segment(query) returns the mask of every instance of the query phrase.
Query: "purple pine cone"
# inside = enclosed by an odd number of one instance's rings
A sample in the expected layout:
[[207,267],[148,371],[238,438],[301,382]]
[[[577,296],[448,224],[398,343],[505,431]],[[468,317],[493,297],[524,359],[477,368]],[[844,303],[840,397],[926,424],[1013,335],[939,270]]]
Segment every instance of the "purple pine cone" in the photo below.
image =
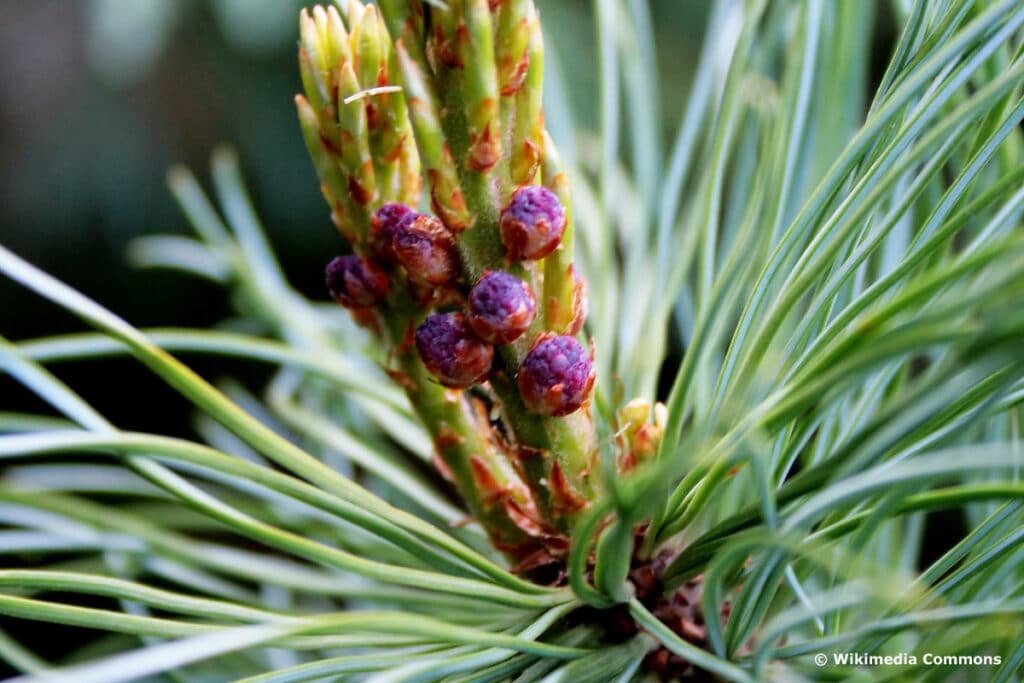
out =
[[476,337],[462,314],[455,313],[429,315],[415,332],[415,340],[418,352],[426,368],[447,387],[465,388],[486,378],[491,369],[493,361],[493,347]]
[[527,284],[516,276],[500,271],[487,271],[472,289],[468,298],[468,320],[475,333],[491,344],[506,344],[520,337],[528,328],[536,316],[536,304],[534,296]]
[[550,190],[542,186],[529,185],[520,188],[513,194],[508,204],[503,210],[500,217],[500,228],[501,238],[509,257],[514,260],[533,260],[545,257],[558,247],[566,226],[566,217],[564,209],[556,195]]
[[533,412],[546,416],[563,416],[578,410],[587,400],[591,392],[595,379],[591,358],[585,349],[573,336],[549,336],[536,343],[522,363],[517,378],[521,396],[527,408]]
[[403,223],[412,221],[416,216],[415,210],[405,204],[390,202],[382,205],[372,216],[369,243],[370,249],[375,258],[383,264],[388,265],[395,265],[397,261],[393,243],[395,235],[401,228]]
[[457,258],[453,236],[437,218],[427,215],[418,215],[412,220],[403,220],[398,226],[393,239],[394,252],[398,260],[413,280],[433,286],[439,286],[450,283],[455,277],[457,272]]
[[342,305],[349,308],[368,308],[376,305],[387,296],[389,281],[387,273],[373,262],[354,254],[334,258],[326,268],[326,284],[333,297]]

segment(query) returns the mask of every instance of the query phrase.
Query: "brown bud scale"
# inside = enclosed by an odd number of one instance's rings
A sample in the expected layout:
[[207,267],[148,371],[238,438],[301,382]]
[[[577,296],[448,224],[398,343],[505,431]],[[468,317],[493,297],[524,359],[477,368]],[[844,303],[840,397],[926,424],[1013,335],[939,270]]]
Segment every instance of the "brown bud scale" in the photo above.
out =
[[553,508],[560,514],[577,512],[587,507],[590,503],[574,489],[568,481],[560,465],[557,460],[552,463],[550,475],[550,485],[553,501]]

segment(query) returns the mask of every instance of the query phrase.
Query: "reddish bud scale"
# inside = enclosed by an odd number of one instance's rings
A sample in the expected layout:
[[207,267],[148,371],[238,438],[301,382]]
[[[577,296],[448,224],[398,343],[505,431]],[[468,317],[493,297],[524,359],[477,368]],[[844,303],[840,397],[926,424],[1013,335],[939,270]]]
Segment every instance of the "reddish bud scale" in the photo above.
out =
[[521,87],[525,79],[529,65],[529,55],[525,50],[520,60],[512,66],[505,64],[501,65],[502,71],[505,75],[501,92],[502,96],[511,96],[516,94]]
[[480,172],[487,172],[496,164],[501,155],[501,141],[489,122],[480,135],[475,136],[471,144],[467,163],[473,169]]
[[500,228],[501,238],[509,257],[514,260],[535,260],[545,257],[558,247],[566,226],[566,216],[565,211],[558,198],[552,191],[542,186],[528,185],[517,189],[500,215]]
[[574,284],[572,302],[572,320],[565,333],[573,337],[581,331],[585,322],[588,312],[588,301],[586,291],[586,283],[583,277],[579,273],[574,266],[570,265],[570,269]]
[[486,378],[491,369],[493,361],[493,347],[476,337],[462,315],[458,313],[429,315],[416,331],[415,340],[418,352],[426,368],[446,386],[454,388],[465,388]]
[[500,271],[489,271],[484,274],[471,291],[468,298],[468,317],[469,323],[478,336],[492,344],[507,344],[520,337],[529,327],[536,316],[536,304],[534,296],[527,284],[516,276]]
[[409,206],[395,202],[389,202],[382,205],[372,216],[371,222],[369,246],[375,258],[385,265],[393,265],[397,263],[397,259],[394,249],[394,237],[401,230],[404,223],[414,220],[417,213]]
[[553,506],[561,514],[576,512],[587,507],[590,503],[577,492],[569,482],[559,463],[556,459],[552,464],[549,481],[551,490]]
[[532,412],[546,416],[563,416],[578,410],[589,398],[595,379],[595,375],[590,355],[575,338],[570,336],[548,336],[537,342],[524,359],[518,372],[517,381],[524,404]]
[[387,273],[371,261],[354,254],[334,258],[328,265],[325,273],[327,287],[334,298],[344,306],[355,309],[368,308],[376,305],[387,296],[389,281]]
[[457,274],[457,258],[453,236],[440,221],[432,216],[418,214],[413,220],[401,222],[393,237],[392,243],[397,260],[405,268],[411,279],[430,285],[439,286],[451,282]]

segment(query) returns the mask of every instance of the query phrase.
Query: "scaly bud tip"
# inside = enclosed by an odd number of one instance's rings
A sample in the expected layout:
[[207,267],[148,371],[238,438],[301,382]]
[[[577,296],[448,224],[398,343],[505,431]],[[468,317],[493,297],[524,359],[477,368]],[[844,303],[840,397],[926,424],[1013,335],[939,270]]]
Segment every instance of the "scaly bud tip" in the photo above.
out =
[[493,361],[493,347],[476,337],[462,314],[455,313],[429,315],[415,332],[416,347],[426,368],[446,386],[456,388],[465,388],[486,378],[491,369]]
[[468,299],[468,320],[474,331],[484,340],[494,344],[507,344],[520,337],[529,327],[536,315],[536,305],[535,298],[528,285],[521,279],[508,273],[499,271],[487,271],[470,291]]
[[564,208],[555,193],[543,186],[527,185],[516,190],[506,207],[501,211],[500,222],[501,238],[509,257],[514,260],[533,260],[545,257],[558,247],[566,226],[566,216]]
[[576,411],[585,403],[591,392],[595,379],[595,374],[590,356],[581,344],[572,336],[547,336],[536,343],[522,362],[517,379],[523,401],[530,411],[547,416],[563,416]]
[[374,306],[384,299],[387,294],[389,282],[387,273],[371,261],[354,254],[350,254],[333,259],[326,268],[326,283],[331,294],[342,305],[349,308],[366,308]]

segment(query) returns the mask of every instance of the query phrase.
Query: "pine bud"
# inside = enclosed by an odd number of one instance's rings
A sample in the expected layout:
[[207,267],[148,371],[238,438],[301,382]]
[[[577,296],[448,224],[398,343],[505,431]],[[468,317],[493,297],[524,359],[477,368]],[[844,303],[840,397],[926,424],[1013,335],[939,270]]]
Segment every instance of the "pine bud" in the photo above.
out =
[[[657,452],[663,433],[663,427],[656,423],[647,422],[653,410],[650,401],[638,397],[629,402],[619,410],[619,427],[620,443],[623,449],[619,457],[619,470],[623,472],[631,470],[641,463],[651,459]],[[656,417],[659,411],[658,406],[664,409],[664,404],[657,403],[653,411]]]
[[588,399],[595,380],[595,375],[589,354],[575,338],[570,336],[547,336],[536,343],[522,362],[517,379],[522,399],[530,411],[547,416],[563,416],[578,410]]
[[465,388],[486,378],[493,363],[493,347],[476,337],[462,314],[455,313],[429,315],[415,332],[415,340],[418,352],[426,368],[446,386],[457,388]]
[[354,254],[334,258],[326,267],[326,283],[331,294],[342,305],[349,308],[366,308],[374,306],[382,301],[387,294],[389,282],[387,273],[371,261]]
[[528,285],[521,279],[508,273],[499,271],[487,271],[472,289],[468,298],[468,320],[475,333],[491,344],[506,344],[520,337],[528,328],[536,316],[536,305],[535,298]]
[[392,241],[397,260],[403,265],[412,279],[429,285],[440,286],[448,283],[453,280],[457,272],[457,258],[453,237],[446,227],[435,217],[421,214],[416,216],[413,220],[400,223]]
[[542,186],[527,185],[516,190],[501,214],[500,221],[501,238],[509,257],[514,260],[533,260],[545,257],[557,248],[566,226],[566,218],[565,211],[557,196],[550,190]]
[[651,413],[651,405],[649,401],[643,398],[635,398],[622,407],[619,411],[619,418],[621,423],[621,427],[629,432],[634,431],[647,422],[648,418]]
[[382,205],[373,215],[371,221],[371,229],[369,245],[374,257],[382,263],[388,265],[393,265],[398,263],[394,249],[394,238],[401,228],[403,223],[410,222],[417,216],[416,212],[409,206],[396,202],[389,202]]

